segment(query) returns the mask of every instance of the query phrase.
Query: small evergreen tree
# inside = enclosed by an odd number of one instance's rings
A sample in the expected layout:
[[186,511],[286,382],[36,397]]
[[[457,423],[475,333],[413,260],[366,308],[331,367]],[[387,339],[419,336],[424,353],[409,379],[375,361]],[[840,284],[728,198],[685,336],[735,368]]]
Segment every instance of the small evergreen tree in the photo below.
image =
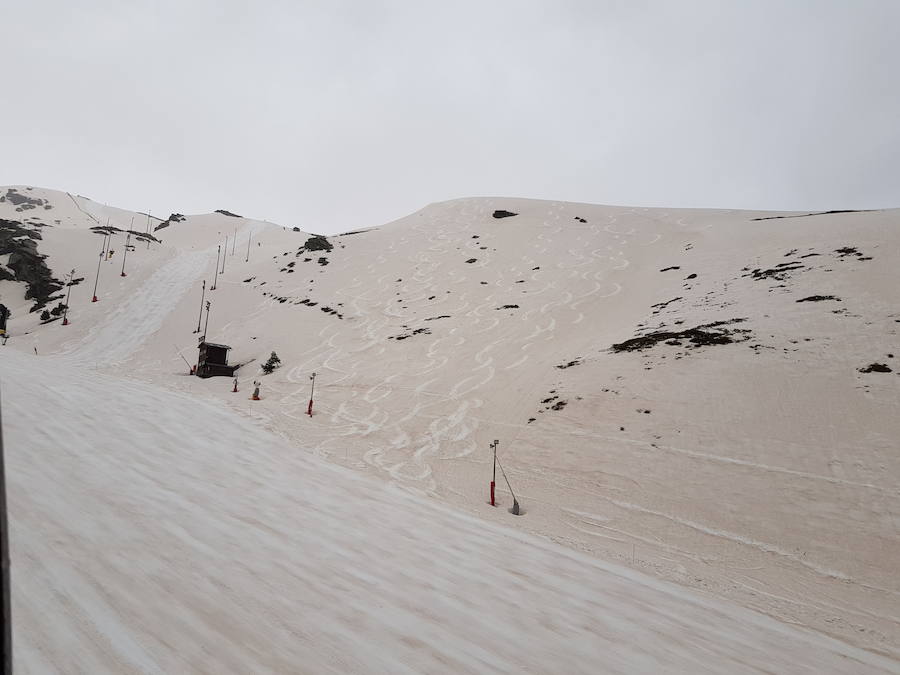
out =
[[272,351],[270,356],[266,363],[262,365],[262,369],[265,374],[271,374],[276,368],[280,367],[281,363],[280,359],[274,351]]
[[44,310],[40,315],[40,319],[43,321],[48,321],[51,317],[51,316],[48,310],[44,309]]
[[55,316],[59,316],[63,312],[66,307],[64,303],[60,302],[57,306],[50,310],[51,315]]

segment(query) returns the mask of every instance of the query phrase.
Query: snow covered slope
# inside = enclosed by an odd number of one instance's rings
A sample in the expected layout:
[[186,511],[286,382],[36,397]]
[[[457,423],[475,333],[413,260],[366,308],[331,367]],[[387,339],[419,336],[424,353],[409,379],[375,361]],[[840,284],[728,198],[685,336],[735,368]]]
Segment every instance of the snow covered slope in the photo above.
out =
[[94,374],[61,361],[3,350],[0,361],[3,370],[13,574],[16,670],[19,674],[74,673],[573,673],[877,673],[891,670],[890,661],[826,638],[506,529],[493,526],[332,466],[216,405],[131,381]]
[[[466,511],[721,597],[885,654],[900,658],[900,586],[893,561],[900,559],[900,460],[894,446],[900,434],[900,380],[894,363],[900,315],[894,291],[900,260],[896,211],[817,214],[644,209],[483,197],[435,204],[395,223],[327,239],[223,214],[184,217],[153,233],[163,242],[134,251],[135,277],[115,278],[98,303],[90,303],[90,287],[74,286],[69,326],[39,325],[34,314],[14,313],[10,348],[64,354],[68,364],[92,365],[229,405],[303,450]],[[188,378],[182,355],[194,362],[203,279],[211,302],[208,338],[231,345],[244,393],[273,349],[284,367],[263,378],[263,400],[252,404],[225,380]],[[71,267],[74,253],[96,267],[100,238],[86,226],[70,235],[51,223],[41,229],[50,266],[60,274]],[[525,513],[519,519],[486,505],[493,439]],[[237,233],[238,246],[226,250],[224,275],[213,272],[218,247]],[[311,372],[317,372],[315,416],[306,416]]]

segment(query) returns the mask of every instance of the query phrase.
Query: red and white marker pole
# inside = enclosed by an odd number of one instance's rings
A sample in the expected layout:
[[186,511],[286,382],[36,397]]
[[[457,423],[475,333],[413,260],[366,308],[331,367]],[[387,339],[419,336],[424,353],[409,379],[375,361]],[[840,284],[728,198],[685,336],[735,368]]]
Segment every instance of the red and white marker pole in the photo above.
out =
[[311,383],[311,392],[308,407],[307,413],[311,418],[312,414],[313,404],[314,386],[315,382],[316,374],[317,373],[313,372],[310,377]]

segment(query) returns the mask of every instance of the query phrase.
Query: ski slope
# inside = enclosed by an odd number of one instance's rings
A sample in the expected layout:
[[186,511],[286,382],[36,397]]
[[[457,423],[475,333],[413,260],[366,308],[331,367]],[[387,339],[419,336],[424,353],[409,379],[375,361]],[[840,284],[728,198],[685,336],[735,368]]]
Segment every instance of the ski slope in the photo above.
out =
[[498,526],[488,524],[332,465],[257,427],[252,420],[196,398],[82,369],[58,357],[40,357],[0,350],[11,529],[13,607],[17,673],[610,673],[897,673],[896,664],[833,640]]

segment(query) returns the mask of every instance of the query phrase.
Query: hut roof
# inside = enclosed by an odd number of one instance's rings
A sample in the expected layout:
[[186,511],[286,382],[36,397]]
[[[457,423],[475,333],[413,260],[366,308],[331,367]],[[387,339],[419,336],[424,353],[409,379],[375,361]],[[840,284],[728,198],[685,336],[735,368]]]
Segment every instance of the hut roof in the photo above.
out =
[[232,348],[230,346],[221,344],[213,343],[205,341],[201,341],[199,346],[204,346],[222,348],[227,350]]

